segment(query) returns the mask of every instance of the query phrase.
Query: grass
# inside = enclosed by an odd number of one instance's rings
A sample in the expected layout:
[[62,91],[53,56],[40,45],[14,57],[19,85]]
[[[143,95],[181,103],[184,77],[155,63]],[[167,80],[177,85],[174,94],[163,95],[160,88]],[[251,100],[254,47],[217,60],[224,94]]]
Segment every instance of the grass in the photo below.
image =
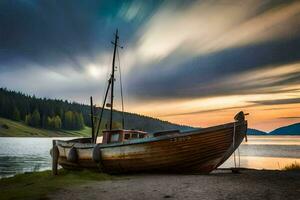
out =
[[92,181],[96,181],[109,180],[113,178],[112,176],[105,174],[95,172],[87,171],[69,171],[61,169],[58,176],[53,176],[50,171],[37,172],[21,174],[17,175],[13,177],[9,178],[0,179],[0,192],[1,190],[0,200],[16,200],[20,199],[25,200],[47,199],[47,195],[60,189],[63,189],[72,186],[87,183]]
[[0,136],[3,137],[62,137],[67,136],[71,137],[86,136],[90,136],[91,134],[91,128],[87,127],[83,129],[78,131],[58,130],[49,130],[36,128],[28,126],[22,122],[16,122],[8,119],[2,118],[0,118]]
[[295,160],[295,163],[290,164],[284,167],[283,170],[290,171],[300,171],[300,163],[297,163]]

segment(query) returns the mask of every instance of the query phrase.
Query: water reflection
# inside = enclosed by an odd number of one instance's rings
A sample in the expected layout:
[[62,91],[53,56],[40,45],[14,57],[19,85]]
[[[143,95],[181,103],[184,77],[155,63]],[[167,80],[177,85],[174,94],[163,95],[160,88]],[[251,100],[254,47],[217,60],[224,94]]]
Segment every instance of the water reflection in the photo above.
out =
[[51,160],[47,157],[42,157],[28,156],[24,157],[16,156],[0,156],[0,168],[1,176],[5,177],[14,175],[14,174],[27,172],[38,171],[49,169],[49,166],[51,166]]
[[[2,137],[0,140],[0,177],[8,177],[20,173],[46,170],[51,168],[51,157],[49,151],[52,146],[52,140],[58,138],[12,138]],[[71,138],[59,138],[62,139],[73,139]]]
[[[295,162],[295,161],[300,163],[300,136],[249,136],[249,140],[247,143],[243,142],[239,149],[240,155],[240,166],[245,168],[268,169],[280,169],[287,165]],[[52,140],[57,138],[10,138],[2,137],[0,140],[0,177],[12,176],[18,173],[46,170],[51,168],[51,158],[49,152],[52,145]],[[233,157],[231,157],[220,167],[234,167]],[[70,138],[58,138],[60,139],[72,139]],[[238,155],[237,151],[236,155]]]
[[[243,167],[257,169],[267,169],[276,170],[284,168],[287,165],[289,165],[296,162],[300,163],[300,159],[298,158],[288,158],[276,157],[272,157],[248,156],[241,156],[240,159],[240,167]],[[222,168],[227,168],[234,167],[234,160],[233,156],[227,160],[221,167]],[[236,156],[237,167],[239,166],[238,162],[238,158]]]
[[[236,162],[238,166],[247,168],[262,169],[272,169],[272,170],[285,168],[284,167],[296,162],[300,163],[300,136],[248,136],[248,142],[243,142],[236,153]],[[220,167],[226,168],[230,167],[234,167],[234,159],[233,155]],[[237,156],[240,155],[240,158]]]
[[247,136],[251,139],[247,142],[243,142],[243,144],[248,145],[246,144],[254,145],[252,144],[261,145],[300,145],[300,141],[299,136]]

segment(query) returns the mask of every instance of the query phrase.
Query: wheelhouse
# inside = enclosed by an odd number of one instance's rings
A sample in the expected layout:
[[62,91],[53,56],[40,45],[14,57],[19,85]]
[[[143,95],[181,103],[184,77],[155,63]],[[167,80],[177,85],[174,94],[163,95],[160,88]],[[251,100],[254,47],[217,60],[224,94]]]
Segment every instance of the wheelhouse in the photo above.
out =
[[146,132],[135,130],[106,130],[104,131],[103,132],[103,139],[102,143],[104,144],[115,143],[124,142],[130,140],[138,139],[148,137],[148,133]]

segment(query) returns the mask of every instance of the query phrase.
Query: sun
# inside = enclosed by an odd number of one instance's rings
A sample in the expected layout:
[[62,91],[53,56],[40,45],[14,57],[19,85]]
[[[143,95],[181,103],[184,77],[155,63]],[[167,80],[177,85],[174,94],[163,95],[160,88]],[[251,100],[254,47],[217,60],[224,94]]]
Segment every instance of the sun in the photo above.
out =
[[94,64],[91,64],[87,66],[87,72],[90,77],[97,79],[101,78],[104,74],[103,68]]

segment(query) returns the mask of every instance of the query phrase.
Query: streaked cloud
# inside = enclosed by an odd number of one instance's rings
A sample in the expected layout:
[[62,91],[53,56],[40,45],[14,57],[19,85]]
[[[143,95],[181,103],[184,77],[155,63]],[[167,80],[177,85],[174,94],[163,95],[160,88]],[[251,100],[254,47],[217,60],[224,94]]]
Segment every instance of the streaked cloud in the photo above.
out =
[[296,104],[300,103],[300,98],[289,98],[285,99],[277,99],[269,100],[253,101],[250,102],[263,105],[273,105],[288,104]]
[[281,117],[278,119],[300,119],[300,116],[290,116],[288,117]]
[[278,125],[294,121],[299,118],[279,118],[287,116],[297,116],[292,112],[299,111],[300,85],[300,2],[291,0],[262,1],[256,0],[161,1],[99,1],[95,0],[87,1],[74,0],[71,5],[68,1],[5,0],[0,2],[0,26],[5,28],[0,29],[0,86],[42,96],[74,100],[85,103],[92,94],[100,102],[108,78],[112,56],[112,47],[110,43],[117,26],[120,32],[120,42],[124,49],[119,51],[122,69],[126,107],[130,112],[137,112],[161,118],[175,122],[197,126],[206,126],[230,120],[235,113],[243,108],[251,113],[249,117],[257,128],[272,126],[272,122]]
[[[162,59],[177,51],[186,56],[195,56],[203,54],[207,54],[229,48],[233,48],[255,43],[294,36],[300,31],[294,28],[299,25],[300,2],[296,2],[289,4],[282,4],[272,7],[273,4],[255,0],[233,1],[222,0],[217,2],[213,1],[197,1],[180,9],[170,2],[166,3],[162,9],[158,10],[155,14],[144,27],[140,33],[141,37],[137,45],[137,54],[143,59]],[[266,7],[263,12],[259,13],[263,7]]]

